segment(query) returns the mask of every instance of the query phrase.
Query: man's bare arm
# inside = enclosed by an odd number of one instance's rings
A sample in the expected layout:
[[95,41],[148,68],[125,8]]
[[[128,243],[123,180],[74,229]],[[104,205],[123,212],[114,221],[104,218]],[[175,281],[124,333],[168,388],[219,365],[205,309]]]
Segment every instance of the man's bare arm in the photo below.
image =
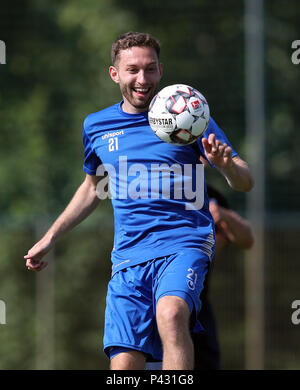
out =
[[102,179],[102,177],[96,176],[86,175],[84,182],[79,187],[71,200],[65,209],[42,238],[32,247],[24,257],[26,260],[26,265],[29,270],[39,271],[47,266],[47,262],[41,260],[45,255],[53,246],[56,240],[61,236],[83,221],[86,217],[92,213],[99,204],[100,200],[97,196],[96,190],[98,182]]
[[227,181],[230,186],[234,189],[240,191],[248,192],[253,188],[254,182],[253,178],[247,163],[238,156],[232,157],[232,148],[226,144],[216,139],[214,134],[210,134],[208,139],[202,137],[202,144],[204,148],[207,159],[220,171]]

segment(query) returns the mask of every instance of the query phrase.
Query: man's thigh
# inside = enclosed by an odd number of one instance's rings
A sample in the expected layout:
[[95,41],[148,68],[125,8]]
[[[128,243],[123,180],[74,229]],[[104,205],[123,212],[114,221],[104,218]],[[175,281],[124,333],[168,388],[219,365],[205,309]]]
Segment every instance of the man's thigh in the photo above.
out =
[[200,310],[201,306],[200,295],[203,288],[204,282],[210,262],[209,258],[200,250],[186,249],[178,253],[168,256],[165,266],[160,268],[157,273],[156,281],[154,290],[155,298],[155,302],[157,305],[158,300],[164,296],[177,296],[185,300],[189,307],[191,313],[197,314]]

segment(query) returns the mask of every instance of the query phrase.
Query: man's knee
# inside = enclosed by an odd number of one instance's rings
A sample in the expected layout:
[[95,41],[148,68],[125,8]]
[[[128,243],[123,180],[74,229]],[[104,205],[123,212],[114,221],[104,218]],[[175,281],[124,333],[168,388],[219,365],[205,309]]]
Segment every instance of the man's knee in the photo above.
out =
[[112,358],[111,360],[110,369],[113,370],[141,370],[145,368],[145,358],[144,354],[138,351],[128,351],[119,353]]
[[175,296],[164,296],[160,298],[157,304],[156,314],[158,330],[162,339],[167,338],[177,338],[178,334],[185,333],[189,332],[189,325],[190,311],[189,306],[185,300],[179,297]]

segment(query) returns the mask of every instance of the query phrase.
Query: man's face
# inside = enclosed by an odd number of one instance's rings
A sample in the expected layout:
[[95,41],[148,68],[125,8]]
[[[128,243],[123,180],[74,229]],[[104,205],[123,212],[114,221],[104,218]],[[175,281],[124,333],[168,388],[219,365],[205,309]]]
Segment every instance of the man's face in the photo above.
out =
[[132,48],[120,51],[118,63],[114,66],[111,66],[109,70],[112,80],[120,85],[121,92],[124,100],[123,106],[123,110],[128,113],[137,113],[147,110],[152,99],[157,92],[159,83],[162,75],[162,66],[159,62],[155,50],[149,47],[132,47]]

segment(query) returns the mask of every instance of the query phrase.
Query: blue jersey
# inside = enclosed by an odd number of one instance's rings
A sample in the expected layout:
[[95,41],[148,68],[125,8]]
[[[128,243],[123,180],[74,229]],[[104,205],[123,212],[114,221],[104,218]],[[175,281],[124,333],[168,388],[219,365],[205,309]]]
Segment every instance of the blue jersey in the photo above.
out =
[[[173,145],[161,141],[150,128],[148,120],[148,111],[131,115],[122,111],[122,102],[90,115],[84,120],[83,139],[85,150],[84,171],[91,175],[103,175],[105,171],[109,173],[109,193],[104,192],[105,179],[99,182],[99,194],[110,197],[113,204],[115,227],[114,247],[112,251],[113,272],[156,258],[176,253],[185,248],[200,249],[211,258],[214,251],[215,241],[213,220],[209,211],[209,204],[205,184],[204,167],[199,158],[204,152],[200,137],[194,144],[182,146]],[[220,140],[231,146],[223,131],[219,128],[211,117],[209,125],[203,136],[207,137],[211,132]],[[233,151],[233,157],[237,152]]]

